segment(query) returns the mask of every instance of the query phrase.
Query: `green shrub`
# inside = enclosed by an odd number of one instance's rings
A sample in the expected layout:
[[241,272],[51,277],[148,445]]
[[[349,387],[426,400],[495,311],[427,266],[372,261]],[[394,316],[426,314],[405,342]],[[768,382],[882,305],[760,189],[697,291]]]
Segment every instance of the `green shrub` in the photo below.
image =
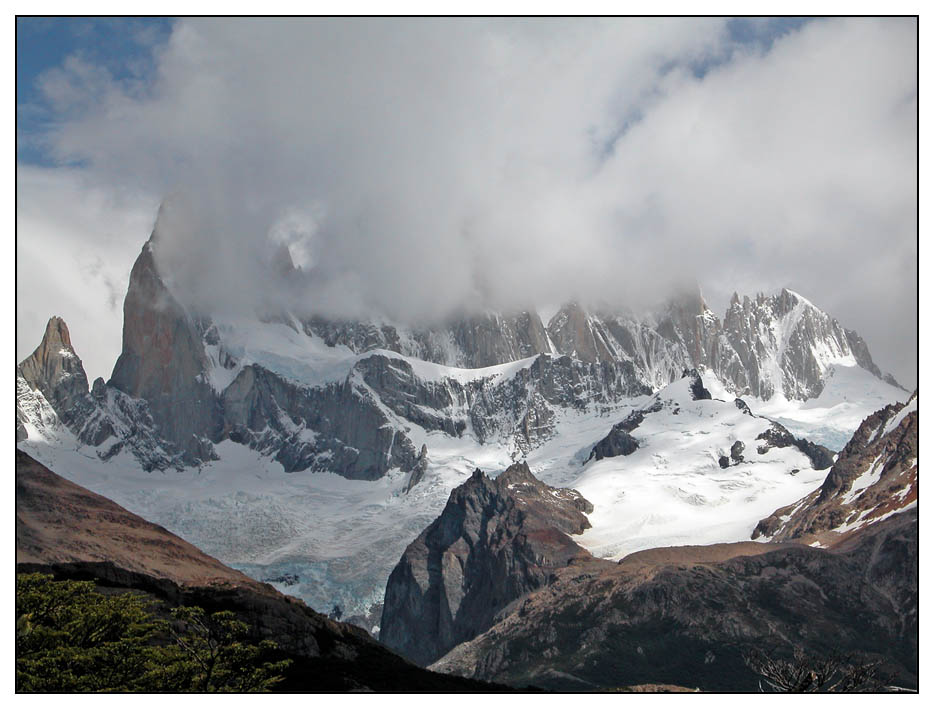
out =
[[280,673],[288,666],[289,660],[274,662],[265,659],[276,651],[276,645],[268,640],[254,646],[243,641],[248,628],[228,611],[207,615],[198,607],[172,608],[175,624],[156,618],[151,610],[154,602],[133,593],[109,596],[96,592],[92,581],[54,581],[52,576],[39,574],[17,575],[16,602],[16,689],[20,692],[98,692],[267,691],[282,679]]

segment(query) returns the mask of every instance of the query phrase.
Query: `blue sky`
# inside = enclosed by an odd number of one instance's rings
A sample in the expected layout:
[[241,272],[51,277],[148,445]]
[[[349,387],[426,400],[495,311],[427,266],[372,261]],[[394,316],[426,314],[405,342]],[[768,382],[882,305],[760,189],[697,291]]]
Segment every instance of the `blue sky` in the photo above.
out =
[[169,39],[173,21],[167,18],[41,18],[19,17],[16,24],[16,69],[18,161],[29,164],[50,165],[54,162],[40,144],[35,143],[49,123],[62,118],[51,111],[41,91],[39,80],[44,73],[61,67],[69,56],[81,57],[90,63],[105,68],[116,81],[140,81],[144,84],[150,80],[155,69],[154,50]]
[[[41,92],[39,80],[44,73],[61,67],[69,56],[77,56],[106,69],[116,81],[139,81],[143,86],[150,82],[156,66],[153,54],[170,37],[174,20],[170,18],[150,17],[118,18],[68,17],[55,18],[37,17],[18,17],[17,22],[16,74],[17,80],[18,133],[17,158],[22,163],[48,166],[56,163],[39,140],[49,123],[59,118],[49,107]],[[726,25],[729,38],[736,45],[720,56],[704,58],[692,64],[692,70],[699,79],[711,69],[729,61],[735,48],[756,45],[763,51],[770,49],[775,40],[797,30],[810,20],[796,17],[772,18],[731,18]],[[622,134],[640,114],[637,112],[623,120]]]

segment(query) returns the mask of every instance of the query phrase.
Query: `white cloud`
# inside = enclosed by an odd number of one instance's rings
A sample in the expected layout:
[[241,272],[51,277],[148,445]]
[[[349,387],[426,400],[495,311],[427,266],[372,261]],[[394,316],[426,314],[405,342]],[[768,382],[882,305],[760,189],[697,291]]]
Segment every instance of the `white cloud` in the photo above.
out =
[[108,379],[121,348],[122,328],[122,307],[131,267],[152,224],[156,202],[152,199],[92,183],[81,172],[20,167],[17,171],[17,201],[16,358],[18,362],[28,356],[40,342],[48,319],[54,314],[63,317],[69,326],[75,351],[81,357],[90,381],[99,376]]
[[[97,179],[155,195],[173,192],[185,198],[186,225],[180,225],[162,254],[191,299],[208,307],[238,307],[271,296],[262,263],[272,235],[315,266],[316,280],[301,296],[308,307],[342,315],[382,307],[401,317],[434,317],[461,307],[551,304],[570,297],[642,305],[661,297],[676,282],[695,277],[721,309],[729,292],[794,287],[864,334],[880,363],[910,381],[915,363],[894,358],[916,349],[916,284],[903,275],[916,261],[916,24],[910,20],[836,20],[815,22],[778,40],[766,54],[756,45],[734,46],[721,20],[500,21],[397,20],[182,20],[159,55],[156,82],[129,92],[82,64],[67,64],[46,86],[73,108],[52,137],[61,157],[85,161]],[[710,64],[702,79],[691,69]]]

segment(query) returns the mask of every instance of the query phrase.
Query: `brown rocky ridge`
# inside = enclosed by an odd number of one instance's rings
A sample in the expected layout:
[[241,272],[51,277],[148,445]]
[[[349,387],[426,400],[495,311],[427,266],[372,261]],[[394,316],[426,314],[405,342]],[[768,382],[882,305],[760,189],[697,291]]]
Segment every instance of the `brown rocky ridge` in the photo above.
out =
[[799,540],[804,543],[831,544],[863,527],[916,505],[918,496],[918,448],[919,444],[918,395],[917,390],[906,403],[891,404],[866,418],[837,458],[821,487],[799,500],[778,510],[758,524],[752,535],[753,539],[763,537],[774,540]]
[[793,544],[744,543],[652,550],[627,557],[617,564],[595,559],[556,572],[554,580],[517,600],[486,633],[459,645],[429,667],[439,671],[521,686],[528,684],[559,690],[587,691],[642,684],[670,684],[710,691],[757,691],[758,679],[745,664],[743,654],[755,649],[788,654],[797,646],[815,655],[856,652],[881,661],[902,687],[918,686],[918,556],[917,515],[914,509],[866,528],[839,549],[819,549]]

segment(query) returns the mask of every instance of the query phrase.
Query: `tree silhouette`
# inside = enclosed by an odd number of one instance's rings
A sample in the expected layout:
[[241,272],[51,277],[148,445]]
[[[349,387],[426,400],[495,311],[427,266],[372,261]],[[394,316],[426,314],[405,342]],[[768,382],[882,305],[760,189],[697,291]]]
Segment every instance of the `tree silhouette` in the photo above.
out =
[[842,656],[837,654],[821,657],[806,654],[800,647],[795,647],[791,659],[769,655],[757,649],[744,654],[744,661],[749,668],[761,677],[765,685],[760,680],[760,689],[781,692],[869,692],[882,690],[885,685],[884,679],[880,674],[881,661],[861,661],[853,655]]

